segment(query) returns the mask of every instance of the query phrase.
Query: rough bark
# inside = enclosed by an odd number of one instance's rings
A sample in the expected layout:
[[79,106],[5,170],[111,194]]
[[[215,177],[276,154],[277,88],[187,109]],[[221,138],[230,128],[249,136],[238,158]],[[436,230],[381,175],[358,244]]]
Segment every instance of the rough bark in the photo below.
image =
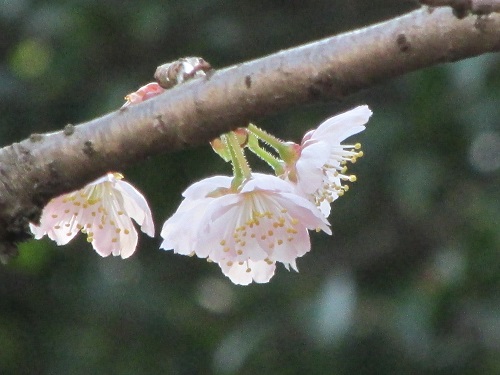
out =
[[466,16],[470,13],[478,15],[485,15],[489,14],[493,12],[500,12],[500,0],[420,0],[419,3],[434,7],[447,6],[451,7],[458,18],[462,18]]
[[459,20],[449,8],[423,8],[403,16],[375,25],[276,53],[259,59],[216,71],[207,78],[198,79],[176,87],[157,97],[76,126],[67,125],[63,130],[49,134],[33,135],[28,139],[0,149],[0,254],[13,251],[15,243],[29,238],[28,222],[37,220],[41,209],[50,198],[75,189],[111,170],[118,170],[156,154],[176,151],[204,143],[218,135],[234,128],[244,126],[251,120],[295,106],[321,100],[341,100],[350,94],[378,83],[423,68],[500,50],[500,15],[492,14],[485,17],[469,16]]

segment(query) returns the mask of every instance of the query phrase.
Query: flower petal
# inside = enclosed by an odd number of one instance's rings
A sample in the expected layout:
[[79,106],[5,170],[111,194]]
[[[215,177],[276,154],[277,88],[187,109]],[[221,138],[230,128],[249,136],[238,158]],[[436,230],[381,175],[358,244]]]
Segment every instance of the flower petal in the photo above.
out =
[[130,184],[122,180],[116,181],[115,188],[122,193],[123,199],[124,211],[140,225],[142,231],[151,237],[154,237],[154,225],[150,208],[144,196]]
[[320,140],[325,141],[331,144],[337,144],[349,137],[364,130],[365,128],[364,124],[367,122],[372,114],[372,112],[367,105],[362,105],[343,113],[332,117],[326,120],[321,124],[318,127],[311,136],[310,140]]
[[234,263],[222,262],[219,265],[223,272],[234,284],[241,285],[247,285],[254,281],[257,283],[268,283],[274,274],[276,266],[274,262],[270,264],[264,261],[254,262],[250,260],[242,264]]
[[301,155],[296,164],[297,173],[298,179],[297,184],[305,194],[313,194],[322,183],[324,176],[322,169],[322,167],[328,160],[330,149],[329,145],[325,142],[319,141],[303,149]]

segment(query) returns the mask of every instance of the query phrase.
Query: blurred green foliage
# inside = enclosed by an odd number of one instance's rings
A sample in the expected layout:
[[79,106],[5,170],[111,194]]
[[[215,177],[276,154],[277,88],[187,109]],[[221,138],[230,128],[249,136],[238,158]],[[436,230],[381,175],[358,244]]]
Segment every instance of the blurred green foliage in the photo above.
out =
[[[417,72],[350,97],[343,103],[319,103],[258,120],[259,125],[286,139],[299,140],[302,133],[328,116],[358,104],[368,103],[375,112],[366,131],[359,136],[366,156],[350,169],[359,177],[347,195],[334,203],[331,219],[334,236],[314,234],[312,252],[297,262],[301,273],[288,272],[281,266],[269,284],[234,287],[214,264],[158,250],[160,241],[142,236],[137,254],[129,260],[100,258],[81,237],[62,248],[45,239],[20,245],[21,256],[0,271],[0,374],[356,374],[499,374],[500,368],[500,60],[498,53]],[[183,56],[202,56],[218,68],[392,17],[414,7],[412,1],[244,1],[188,0],[181,2],[153,0],[140,1],[4,0],[0,4],[0,145],[21,140],[33,132],[49,131],[96,117],[121,106],[125,95],[151,80],[156,66]],[[154,158],[122,172],[150,199],[158,228],[176,208],[182,191],[194,181],[212,174],[230,174],[229,168],[207,147]]]

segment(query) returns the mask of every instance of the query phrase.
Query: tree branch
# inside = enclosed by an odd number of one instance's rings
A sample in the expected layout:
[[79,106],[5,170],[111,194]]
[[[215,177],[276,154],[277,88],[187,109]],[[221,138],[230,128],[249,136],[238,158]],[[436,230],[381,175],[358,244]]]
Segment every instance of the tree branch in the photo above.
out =
[[434,7],[447,6],[451,7],[458,18],[462,18],[466,16],[470,13],[478,15],[486,15],[495,12],[500,12],[500,0],[420,0],[419,2],[422,4]]
[[130,106],[77,126],[68,125],[64,130],[44,135],[33,135],[28,139],[0,149],[0,246],[0,254],[14,250],[14,243],[29,238],[28,222],[37,220],[41,209],[50,198],[75,189],[111,170],[118,170],[156,154],[176,151],[204,143],[221,134],[237,127],[246,126],[250,120],[298,105],[321,100],[341,100],[348,95],[382,81],[426,67],[500,50],[500,17],[497,13],[478,20],[474,15],[461,20],[454,17],[450,9],[422,9],[383,23],[308,44],[218,71],[206,78],[197,79],[169,90],[165,93],[142,103]]

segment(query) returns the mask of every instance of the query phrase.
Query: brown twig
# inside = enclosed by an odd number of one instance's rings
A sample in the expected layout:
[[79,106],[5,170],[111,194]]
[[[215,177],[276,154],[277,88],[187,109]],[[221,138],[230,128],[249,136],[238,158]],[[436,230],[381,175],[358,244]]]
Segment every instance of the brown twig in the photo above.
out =
[[250,120],[305,103],[332,99],[341,100],[348,95],[381,82],[421,68],[500,50],[500,15],[492,14],[479,29],[473,16],[459,21],[448,8],[430,12],[424,9],[376,25],[315,42],[224,69],[174,88],[145,102],[130,106],[77,126],[70,125],[55,133],[39,135],[0,149],[0,248],[0,253],[11,252],[16,242],[29,238],[28,222],[37,220],[42,208],[50,198],[75,189],[111,170],[118,170],[156,154],[172,152],[205,143],[224,132],[246,125]]

